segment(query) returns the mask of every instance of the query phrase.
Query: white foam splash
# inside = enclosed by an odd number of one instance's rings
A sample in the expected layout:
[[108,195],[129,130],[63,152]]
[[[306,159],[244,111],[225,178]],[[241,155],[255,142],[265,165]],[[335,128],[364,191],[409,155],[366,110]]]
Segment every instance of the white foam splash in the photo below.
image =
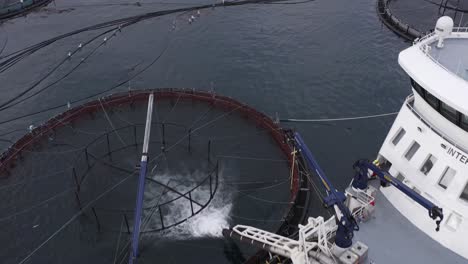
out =
[[192,237],[196,238],[201,237],[222,237],[222,230],[225,228],[229,228],[229,216],[232,206],[231,202],[221,207],[208,207],[204,210],[198,215],[193,218],[187,225],[188,231]]
[[[161,236],[167,239],[176,240],[186,240],[207,237],[222,237],[222,230],[229,227],[230,215],[232,207],[232,196],[228,190],[224,188],[220,181],[217,192],[207,207],[200,212],[183,223],[162,232]],[[179,199],[178,201],[171,203],[170,210],[164,217],[165,222],[175,222],[191,215],[191,204],[184,199]],[[192,197],[203,204],[210,199],[209,186],[198,187],[197,191],[192,193]],[[172,177],[166,174],[158,179],[176,178],[189,177],[188,175],[172,175]],[[192,189],[191,185],[195,186],[196,182],[188,182],[184,189]],[[173,198],[179,195],[172,193],[168,193],[169,197]],[[195,211],[199,210],[200,206],[193,204]],[[220,170],[219,177],[222,178],[222,173]]]

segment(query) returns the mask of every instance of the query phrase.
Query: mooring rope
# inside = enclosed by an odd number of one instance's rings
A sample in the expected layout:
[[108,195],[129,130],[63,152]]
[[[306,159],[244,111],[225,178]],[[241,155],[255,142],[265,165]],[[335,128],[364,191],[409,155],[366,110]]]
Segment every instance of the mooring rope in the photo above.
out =
[[280,122],[325,122],[344,121],[353,120],[366,119],[382,117],[389,116],[397,115],[399,112],[391,112],[389,113],[378,114],[372,115],[358,116],[350,117],[332,118],[312,119],[280,119]]
[[51,201],[59,197],[63,196],[68,193],[74,190],[76,188],[74,187],[70,187],[72,188],[68,188],[63,191],[36,204],[20,211],[18,211],[10,215],[0,218],[0,222],[2,222],[9,219],[14,217],[28,212]]
[[113,133],[114,131],[115,133],[121,142],[124,147],[127,145],[118,132],[112,122],[104,107],[102,103],[101,98],[99,98],[99,102],[105,116],[112,129]]
[[120,226],[118,239],[117,243],[114,257],[113,264],[115,264],[117,259],[117,255],[119,251],[120,242],[122,233],[122,229],[124,220],[124,218],[122,217]]
[[33,250],[24,258],[19,262],[19,264],[23,264],[24,263],[28,260],[40,249],[45,245],[58,234],[77,218],[95,202],[100,199],[111,191],[113,190],[131,177],[135,173],[131,173],[116,184],[102,193],[97,197],[88,203],[79,211],[75,214],[64,224],[50,236],[45,240],[37,247]]

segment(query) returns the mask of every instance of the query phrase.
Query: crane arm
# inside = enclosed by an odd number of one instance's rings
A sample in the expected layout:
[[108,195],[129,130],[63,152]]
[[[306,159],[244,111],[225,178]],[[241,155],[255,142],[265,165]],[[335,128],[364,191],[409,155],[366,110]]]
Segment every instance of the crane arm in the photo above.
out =
[[314,171],[319,178],[328,195],[324,200],[326,206],[334,208],[337,219],[338,228],[337,230],[335,244],[342,248],[348,248],[352,243],[352,239],[354,235],[354,231],[358,231],[359,227],[355,219],[347,206],[344,204],[346,197],[343,193],[336,190],[321,168],[311,152],[298,132],[295,132],[294,135],[296,146],[304,158],[309,168]]
[[367,189],[368,173],[369,170],[373,172],[385,185],[391,184],[392,185],[407,196],[428,210],[429,215],[432,219],[436,220],[436,231],[439,231],[440,227],[440,224],[443,219],[443,210],[427,199],[391,175],[386,171],[384,171],[374,164],[366,160],[358,160],[353,166],[356,171],[353,181],[353,187],[359,189],[363,189],[364,185]]

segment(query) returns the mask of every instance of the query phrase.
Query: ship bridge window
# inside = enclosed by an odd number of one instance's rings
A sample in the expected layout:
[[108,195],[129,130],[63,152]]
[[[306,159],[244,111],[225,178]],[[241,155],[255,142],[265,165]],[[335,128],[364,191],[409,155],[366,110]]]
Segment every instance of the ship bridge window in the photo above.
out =
[[453,169],[449,167],[447,167],[444,172],[438,183],[438,185],[442,187],[443,189],[447,189],[450,183],[453,179],[456,173],[457,172]]
[[461,127],[466,131],[468,131],[468,116],[464,115],[462,115],[461,120]]
[[445,103],[441,101],[429,92],[427,91],[420,85],[411,78],[411,84],[414,89],[429,105],[443,116],[448,120],[459,127],[468,132],[468,116],[465,115],[459,112],[452,107]]
[[456,110],[445,103],[443,102],[441,102],[440,107],[440,113],[450,121],[456,124],[458,121],[458,113]]
[[424,175],[426,175],[430,172],[434,165],[437,160],[433,155],[429,155],[425,162],[424,161],[422,168],[421,166],[420,170]]
[[392,144],[396,146],[406,133],[405,129],[401,128],[400,129],[398,132],[394,137],[392,141]]
[[425,96],[424,97],[425,90],[416,82],[412,79],[411,78],[411,83],[412,87],[416,90],[416,92],[424,98]]
[[464,188],[460,196],[460,198],[467,202],[468,202],[468,183],[467,183]]
[[412,145],[410,147],[407,152],[406,151],[405,157],[408,161],[411,160],[411,159],[418,150],[420,147],[419,143],[415,141],[413,141]]
[[434,96],[430,93],[426,91],[425,100],[426,98],[426,100],[435,110],[439,111],[439,106],[440,101]]

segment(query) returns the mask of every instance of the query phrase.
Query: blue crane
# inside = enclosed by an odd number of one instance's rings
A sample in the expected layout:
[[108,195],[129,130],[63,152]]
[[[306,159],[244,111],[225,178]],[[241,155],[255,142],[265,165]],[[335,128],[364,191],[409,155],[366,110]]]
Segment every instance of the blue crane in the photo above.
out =
[[325,206],[329,207],[333,206],[337,217],[338,228],[336,233],[335,242],[336,245],[341,248],[349,248],[352,244],[352,240],[354,236],[354,231],[358,231],[359,227],[355,219],[349,209],[345,204],[346,197],[344,193],[336,190],[323,171],[318,164],[316,160],[298,132],[295,132],[294,135],[296,146],[306,161],[309,168],[315,171],[326,191],[328,196],[324,198],[324,202]]
[[380,180],[382,185],[385,186],[392,185],[416,202],[428,210],[429,217],[435,220],[436,224],[436,231],[439,231],[440,227],[440,224],[444,217],[442,208],[438,207],[433,203],[391,175],[386,171],[384,171],[378,167],[378,166],[367,160],[357,160],[353,166],[356,172],[352,184],[353,188],[363,190],[367,188],[369,179],[369,170],[373,172]]
[[[298,132],[294,133],[295,144],[299,151],[306,162],[309,169],[315,171],[326,191],[327,195],[323,201],[325,206],[334,208],[337,218],[337,223],[338,227],[335,239],[335,243],[338,247],[347,248],[352,245],[352,239],[354,235],[354,231],[358,231],[359,227],[353,215],[345,204],[346,197],[344,193],[336,190],[319,165],[311,152]],[[443,214],[442,209],[438,207],[428,200],[392,176],[387,172],[382,170],[371,162],[364,160],[359,160],[353,166],[356,172],[354,176],[352,186],[356,189],[365,190],[368,186],[368,176],[369,170],[375,173],[379,178],[384,186],[390,184],[394,186],[409,197],[417,202],[429,211],[429,216],[436,221],[437,226],[436,231],[438,231],[440,223],[443,218]]]

